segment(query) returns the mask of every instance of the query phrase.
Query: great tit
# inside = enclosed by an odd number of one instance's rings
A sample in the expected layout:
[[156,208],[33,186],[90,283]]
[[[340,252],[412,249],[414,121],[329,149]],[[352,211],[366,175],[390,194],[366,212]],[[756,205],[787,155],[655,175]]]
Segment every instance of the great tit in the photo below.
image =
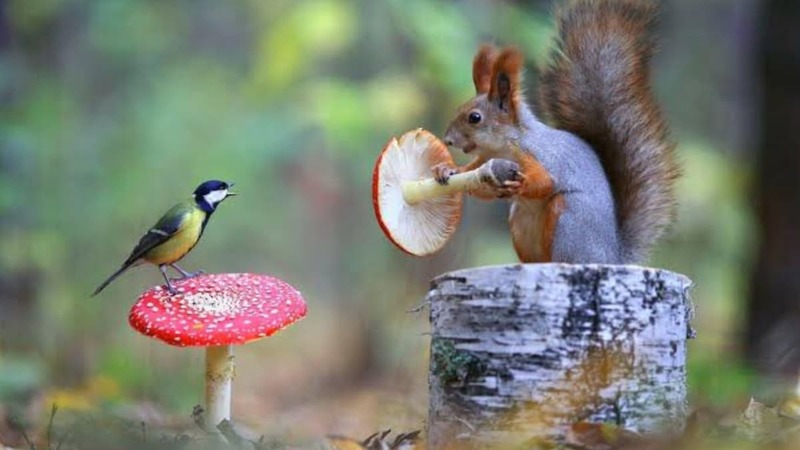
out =
[[221,202],[227,198],[236,194],[228,190],[235,184],[211,179],[198,186],[191,198],[174,206],[144,235],[120,268],[98,287],[91,296],[96,295],[130,267],[146,262],[157,265],[167,283],[167,288],[172,294],[176,293],[166,272],[167,265],[178,271],[185,278],[194,276],[203,272],[190,273],[174,264],[185,256],[197,243],[202,235],[210,217]]

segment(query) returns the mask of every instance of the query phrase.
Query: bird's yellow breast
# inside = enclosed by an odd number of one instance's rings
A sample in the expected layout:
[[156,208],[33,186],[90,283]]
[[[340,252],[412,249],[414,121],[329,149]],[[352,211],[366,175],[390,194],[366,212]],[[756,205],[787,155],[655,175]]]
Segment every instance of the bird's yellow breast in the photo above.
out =
[[145,260],[156,265],[173,263],[179,260],[189,252],[196,244],[201,236],[205,214],[201,209],[195,209],[188,213],[182,225],[177,232],[163,243],[153,248],[144,255]]

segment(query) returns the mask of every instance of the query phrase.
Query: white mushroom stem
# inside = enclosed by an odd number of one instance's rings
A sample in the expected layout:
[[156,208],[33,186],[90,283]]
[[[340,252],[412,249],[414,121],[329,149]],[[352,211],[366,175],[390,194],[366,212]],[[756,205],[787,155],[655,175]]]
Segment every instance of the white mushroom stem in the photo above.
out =
[[208,431],[218,432],[217,425],[225,419],[230,420],[232,382],[234,375],[234,365],[233,346],[214,346],[206,348],[206,380],[205,393],[206,405],[205,420]]
[[800,370],[798,373],[798,380],[795,386],[794,393],[794,397],[800,399]]
[[474,190],[494,185],[499,185],[503,182],[515,180],[518,175],[518,164],[507,160],[493,159],[488,161],[477,169],[451,176],[445,185],[439,184],[434,178],[430,178],[416,181],[407,181],[402,184],[403,198],[409,204],[415,204],[430,199],[454,193]]

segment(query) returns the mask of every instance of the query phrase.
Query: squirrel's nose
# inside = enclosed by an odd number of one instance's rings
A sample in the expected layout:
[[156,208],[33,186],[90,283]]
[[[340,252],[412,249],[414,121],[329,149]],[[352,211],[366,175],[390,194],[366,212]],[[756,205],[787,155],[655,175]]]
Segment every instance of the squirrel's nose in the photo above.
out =
[[444,142],[446,146],[451,147],[455,145],[455,134],[452,128],[452,126],[448,126],[444,133],[443,142]]
[[443,140],[444,144],[448,146],[452,146],[454,145],[454,141],[450,128],[448,128],[445,133]]

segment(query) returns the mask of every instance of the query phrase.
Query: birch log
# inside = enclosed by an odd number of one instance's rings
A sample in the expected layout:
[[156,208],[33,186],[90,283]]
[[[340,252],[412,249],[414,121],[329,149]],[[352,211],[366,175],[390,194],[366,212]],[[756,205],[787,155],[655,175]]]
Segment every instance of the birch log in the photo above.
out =
[[687,408],[685,367],[686,339],[693,337],[690,321],[694,311],[689,297],[690,279],[669,271],[633,266],[542,264],[481,267],[451,272],[434,279],[429,294],[431,330],[430,393],[428,436],[430,448],[514,448],[533,439],[561,442],[571,422],[611,423],[638,432],[666,431],[683,427]]

